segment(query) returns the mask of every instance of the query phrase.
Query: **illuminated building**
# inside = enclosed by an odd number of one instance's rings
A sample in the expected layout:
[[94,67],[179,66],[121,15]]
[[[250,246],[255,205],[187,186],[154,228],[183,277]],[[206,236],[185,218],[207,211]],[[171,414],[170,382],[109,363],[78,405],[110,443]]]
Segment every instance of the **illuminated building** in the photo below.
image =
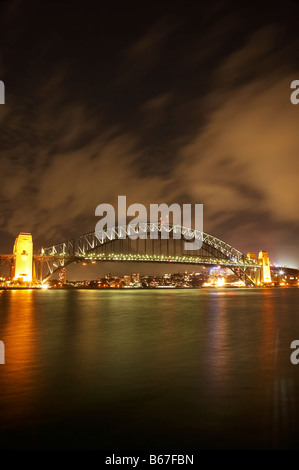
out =
[[33,248],[32,235],[29,233],[20,233],[18,237],[16,238],[13,251],[15,257],[14,272],[13,276],[15,280],[20,280],[24,282],[33,282]]
[[250,252],[248,253],[247,254],[247,258],[251,259],[252,260],[256,261],[256,257],[255,253]]
[[66,268],[62,268],[59,273],[59,283],[60,281],[63,285],[66,284]]

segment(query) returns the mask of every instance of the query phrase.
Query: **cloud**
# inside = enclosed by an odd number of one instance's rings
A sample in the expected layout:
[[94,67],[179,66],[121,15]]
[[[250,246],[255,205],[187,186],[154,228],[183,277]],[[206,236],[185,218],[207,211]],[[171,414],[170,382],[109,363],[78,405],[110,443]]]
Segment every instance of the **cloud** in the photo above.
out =
[[262,28],[250,35],[246,42],[240,47],[233,51],[230,55],[225,57],[218,67],[216,72],[218,81],[222,83],[222,87],[227,84],[230,87],[236,87],[245,80],[247,81],[257,76],[263,71],[263,75],[269,66],[277,65],[277,62],[272,60],[275,53],[274,45],[280,29],[275,25],[269,25],[266,27]]
[[171,100],[172,94],[171,92],[168,92],[161,94],[145,102],[142,107],[145,112],[154,113],[160,112],[162,110],[169,104]]
[[[298,225],[298,212],[299,186],[297,182],[299,171],[298,151],[299,147],[299,108],[290,104],[290,83],[299,73],[290,73],[287,67],[278,62],[275,55],[269,60],[270,51],[273,51],[272,32],[268,30],[250,37],[248,43],[222,61],[220,65],[215,71],[215,88],[204,99],[206,114],[205,125],[200,127],[180,148],[178,162],[174,172],[181,186],[187,188],[191,200],[203,203],[205,208],[205,222],[210,232],[229,233],[229,224],[234,225],[235,239],[243,232],[241,226],[249,223],[254,239],[263,240],[262,227],[267,230],[268,246],[271,242],[271,237],[281,242],[289,230]],[[249,82],[241,81],[241,76],[248,75],[248,70],[254,70],[254,75]],[[258,48],[263,38],[268,38],[265,44]],[[238,76],[240,83],[233,87]],[[261,65],[265,57],[266,61],[265,68]],[[269,74],[269,63],[274,72]],[[282,51],[278,51],[279,57]]]
[[141,111],[143,118],[143,123],[145,128],[152,128],[169,121],[169,110],[172,101],[173,95],[171,91],[169,91],[158,95],[150,99],[143,103],[141,107]]
[[169,18],[164,17],[158,20],[135,42],[123,51],[123,57],[121,65],[121,72],[119,78],[120,81],[125,80],[125,81],[133,79],[139,78],[150,71],[154,67],[157,65],[162,58],[165,44],[168,37],[177,27],[177,22],[171,22]]
[[[92,231],[96,222],[94,212],[97,205],[106,202],[116,202],[117,195],[128,195],[128,203],[149,201],[156,202],[163,197],[163,189],[168,182],[158,176],[142,177],[139,173],[138,161],[142,158],[142,151],[135,136],[116,127],[103,126],[101,115],[93,116],[82,102],[74,101],[67,102],[59,92],[64,82],[56,77],[50,77],[48,86],[43,85],[35,92],[41,99],[32,109],[30,100],[21,104],[5,108],[6,115],[2,122],[1,180],[0,197],[1,201],[0,218],[0,230],[6,231],[14,236],[20,231],[29,231],[46,242],[53,242],[74,235],[79,235],[87,231]],[[31,112],[32,120],[27,119]]]
[[298,221],[296,206],[299,194],[299,188],[296,182],[299,169],[299,160],[295,158],[299,147],[299,135],[297,131],[299,124],[298,110],[289,103],[289,87],[292,77],[290,76],[273,83],[269,80],[258,81],[237,91],[226,94],[225,99],[216,110],[212,112],[204,129],[180,150],[181,163],[177,167],[176,172],[195,198],[201,197],[208,207],[210,216],[219,212],[227,215],[252,208],[254,201],[256,213],[267,212],[282,221]]

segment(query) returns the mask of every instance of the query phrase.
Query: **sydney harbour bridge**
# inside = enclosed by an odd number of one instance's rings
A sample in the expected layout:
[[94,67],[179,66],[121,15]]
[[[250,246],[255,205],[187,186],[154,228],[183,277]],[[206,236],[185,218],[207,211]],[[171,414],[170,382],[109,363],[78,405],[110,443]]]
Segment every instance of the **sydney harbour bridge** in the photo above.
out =
[[[0,255],[0,265],[10,265],[13,279],[20,279],[24,282],[36,281],[45,282],[54,274],[73,263],[124,262],[170,264],[201,266],[218,266],[228,268],[247,285],[252,286],[271,283],[270,264],[268,255],[265,251],[261,251],[257,259],[251,252],[246,255],[234,247],[212,235],[179,225],[172,225],[161,223],[148,223],[130,224],[108,228],[99,232],[91,232],[55,245],[41,248],[37,254],[33,253],[31,234],[22,233],[17,237],[12,254]],[[191,241],[198,249],[186,250],[186,240]]]

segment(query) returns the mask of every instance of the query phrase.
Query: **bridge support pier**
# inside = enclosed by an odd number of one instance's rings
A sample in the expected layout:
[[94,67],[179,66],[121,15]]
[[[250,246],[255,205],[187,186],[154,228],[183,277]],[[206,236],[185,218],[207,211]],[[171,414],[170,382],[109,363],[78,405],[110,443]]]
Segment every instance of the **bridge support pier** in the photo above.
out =
[[259,261],[262,266],[260,283],[263,285],[271,284],[272,280],[271,277],[270,262],[268,254],[266,251],[260,251],[259,254]]

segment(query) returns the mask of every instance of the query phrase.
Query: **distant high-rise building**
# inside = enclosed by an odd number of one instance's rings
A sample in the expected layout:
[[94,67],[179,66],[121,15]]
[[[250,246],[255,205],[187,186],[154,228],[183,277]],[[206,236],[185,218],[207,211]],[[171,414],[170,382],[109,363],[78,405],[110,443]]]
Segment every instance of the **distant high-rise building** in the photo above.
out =
[[61,284],[66,284],[66,268],[62,268],[59,273],[59,282],[63,283]]

